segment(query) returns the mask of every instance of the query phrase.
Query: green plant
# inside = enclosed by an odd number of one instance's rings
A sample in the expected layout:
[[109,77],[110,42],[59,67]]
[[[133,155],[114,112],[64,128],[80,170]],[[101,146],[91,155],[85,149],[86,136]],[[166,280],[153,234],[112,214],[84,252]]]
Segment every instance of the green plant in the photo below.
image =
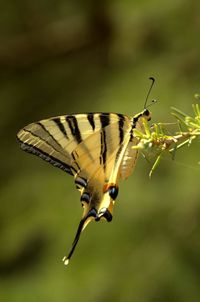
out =
[[[153,151],[154,153],[158,154],[154,163],[150,171],[149,176],[151,177],[153,172],[158,165],[164,153],[167,153],[171,155],[172,159],[174,159],[177,150],[186,145],[191,145],[192,141],[197,138],[200,134],[200,108],[198,104],[192,104],[194,116],[190,116],[176,108],[172,107],[172,116],[175,117],[176,121],[175,125],[179,128],[174,134],[169,134],[169,130],[166,128],[171,124],[161,123],[156,123],[150,126],[144,118],[143,123],[145,129],[144,133],[135,129],[134,132],[135,137],[138,137],[139,142],[136,146],[132,147],[148,154]],[[200,99],[200,95],[195,95],[195,99]]]

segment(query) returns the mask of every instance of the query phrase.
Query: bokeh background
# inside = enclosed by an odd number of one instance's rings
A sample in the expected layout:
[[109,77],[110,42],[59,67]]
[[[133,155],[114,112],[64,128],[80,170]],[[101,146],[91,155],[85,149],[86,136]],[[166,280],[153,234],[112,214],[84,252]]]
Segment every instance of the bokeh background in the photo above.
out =
[[0,154],[1,162],[0,185],[0,300],[6,302],[39,301],[104,301],[177,302],[200,301],[200,227],[199,142],[178,152],[175,161],[163,160],[151,179],[148,175],[151,165],[142,158],[138,161],[134,174],[120,186],[120,193],[116,204],[112,223],[91,223],[83,234],[70,264],[66,269],[60,260],[70,248],[82,211],[79,200],[79,195],[70,176],[35,157],[21,151],[16,141],[16,132],[28,123],[55,115],[97,111],[112,111],[131,115],[141,110],[150,84],[147,77],[154,76],[157,81],[150,97],[158,100],[157,104],[151,107],[154,122],[173,122],[169,106],[175,106],[190,114],[194,94],[200,92],[200,2],[196,0],[143,1],[135,0],[111,1],[27,0],[1,0],[0,7],[0,101],[1,106],[0,131],[1,141]]

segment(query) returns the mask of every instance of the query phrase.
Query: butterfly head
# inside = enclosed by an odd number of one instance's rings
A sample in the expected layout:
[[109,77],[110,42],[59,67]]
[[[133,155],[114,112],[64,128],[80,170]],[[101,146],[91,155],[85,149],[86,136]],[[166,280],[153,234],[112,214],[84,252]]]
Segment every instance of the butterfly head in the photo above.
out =
[[142,127],[142,120],[144,120],[144,119],[148,121],[152,120],[151,119],[151,113],[146,107],[143,111],[137,114],[133,117],[133,126],[134,124],[137,129],[137,125],[140,124],[141,124]]
[[147,120],[148,121],[152,120],[151,119],[151,113],[146,107],[141,114],[141,116]]

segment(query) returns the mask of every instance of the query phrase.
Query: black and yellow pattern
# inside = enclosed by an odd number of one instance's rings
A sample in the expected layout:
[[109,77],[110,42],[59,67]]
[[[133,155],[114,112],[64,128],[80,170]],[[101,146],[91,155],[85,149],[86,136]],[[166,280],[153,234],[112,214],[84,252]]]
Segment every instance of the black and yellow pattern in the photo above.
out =
[[120,178],[125,179],[130,175],[134,167],[139,152],[131,147],[137,144],[137,140],[133,133],[134,127],[143,132],[143,128],[142,117],[150,121],[150,113],[146,108],[144,111],[132,117],[114,113],[94,113],[71,115],[61,116],[43,120],[30,124],[18,132],[17,136],[22,149],[38,156],[63,170],[73,176],[77,188],[81,194],[81,202],[84,209],[84,213],[79,225],[75,239],[68,257],[64,257],[65,264],[68,264],[70,258],[80,237],[81,232],[91,220],[98,221],[103,218],[108,221],[112,221],[112,215],[114,202],[118,194],[118,183]]

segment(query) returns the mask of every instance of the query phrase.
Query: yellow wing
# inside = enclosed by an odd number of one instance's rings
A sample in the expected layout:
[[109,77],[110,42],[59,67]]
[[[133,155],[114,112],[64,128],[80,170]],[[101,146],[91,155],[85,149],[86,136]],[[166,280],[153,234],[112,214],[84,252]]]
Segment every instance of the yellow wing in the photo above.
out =
[[67,264],[74,250],[80,236],[80,233],[91,220],[99,220],[104,217],[107,221],[112,221],[112,213],[113,205],[118,193],[118,182],[119,178],[126,178],[131,172],[138,154],[132,151],[132,145],[137,143],[133,135],[133,128],[138,127],[141,114],[131,118],[120,114],[110,113],[90,113],[86,114],[82,114],[62,116],[52,118],[33,123],[20,130],[17,136],[20,142],[22,149],[38,156],[74,176],[76,186],[81,194],[81,201],[84,208],[83,216],[78,228],[77,233],[70,252],[67,258],[63,258]]
[[82,114],[63,116],[42,120],[38,122],[30,124],[18,132],[17,136],[23,150],[37,155],[43,159],[60,168],[72,175],[77,172],[71,167],[72,157],[71,155],[73,150],[83,141],[88,137],[99,131],[109,125],[115,123],[121,123],[122,115],[112,114],[112,118],[110,118],[110,114],[104,113],[98,113],[94,114],[91,113],[87,114]]

